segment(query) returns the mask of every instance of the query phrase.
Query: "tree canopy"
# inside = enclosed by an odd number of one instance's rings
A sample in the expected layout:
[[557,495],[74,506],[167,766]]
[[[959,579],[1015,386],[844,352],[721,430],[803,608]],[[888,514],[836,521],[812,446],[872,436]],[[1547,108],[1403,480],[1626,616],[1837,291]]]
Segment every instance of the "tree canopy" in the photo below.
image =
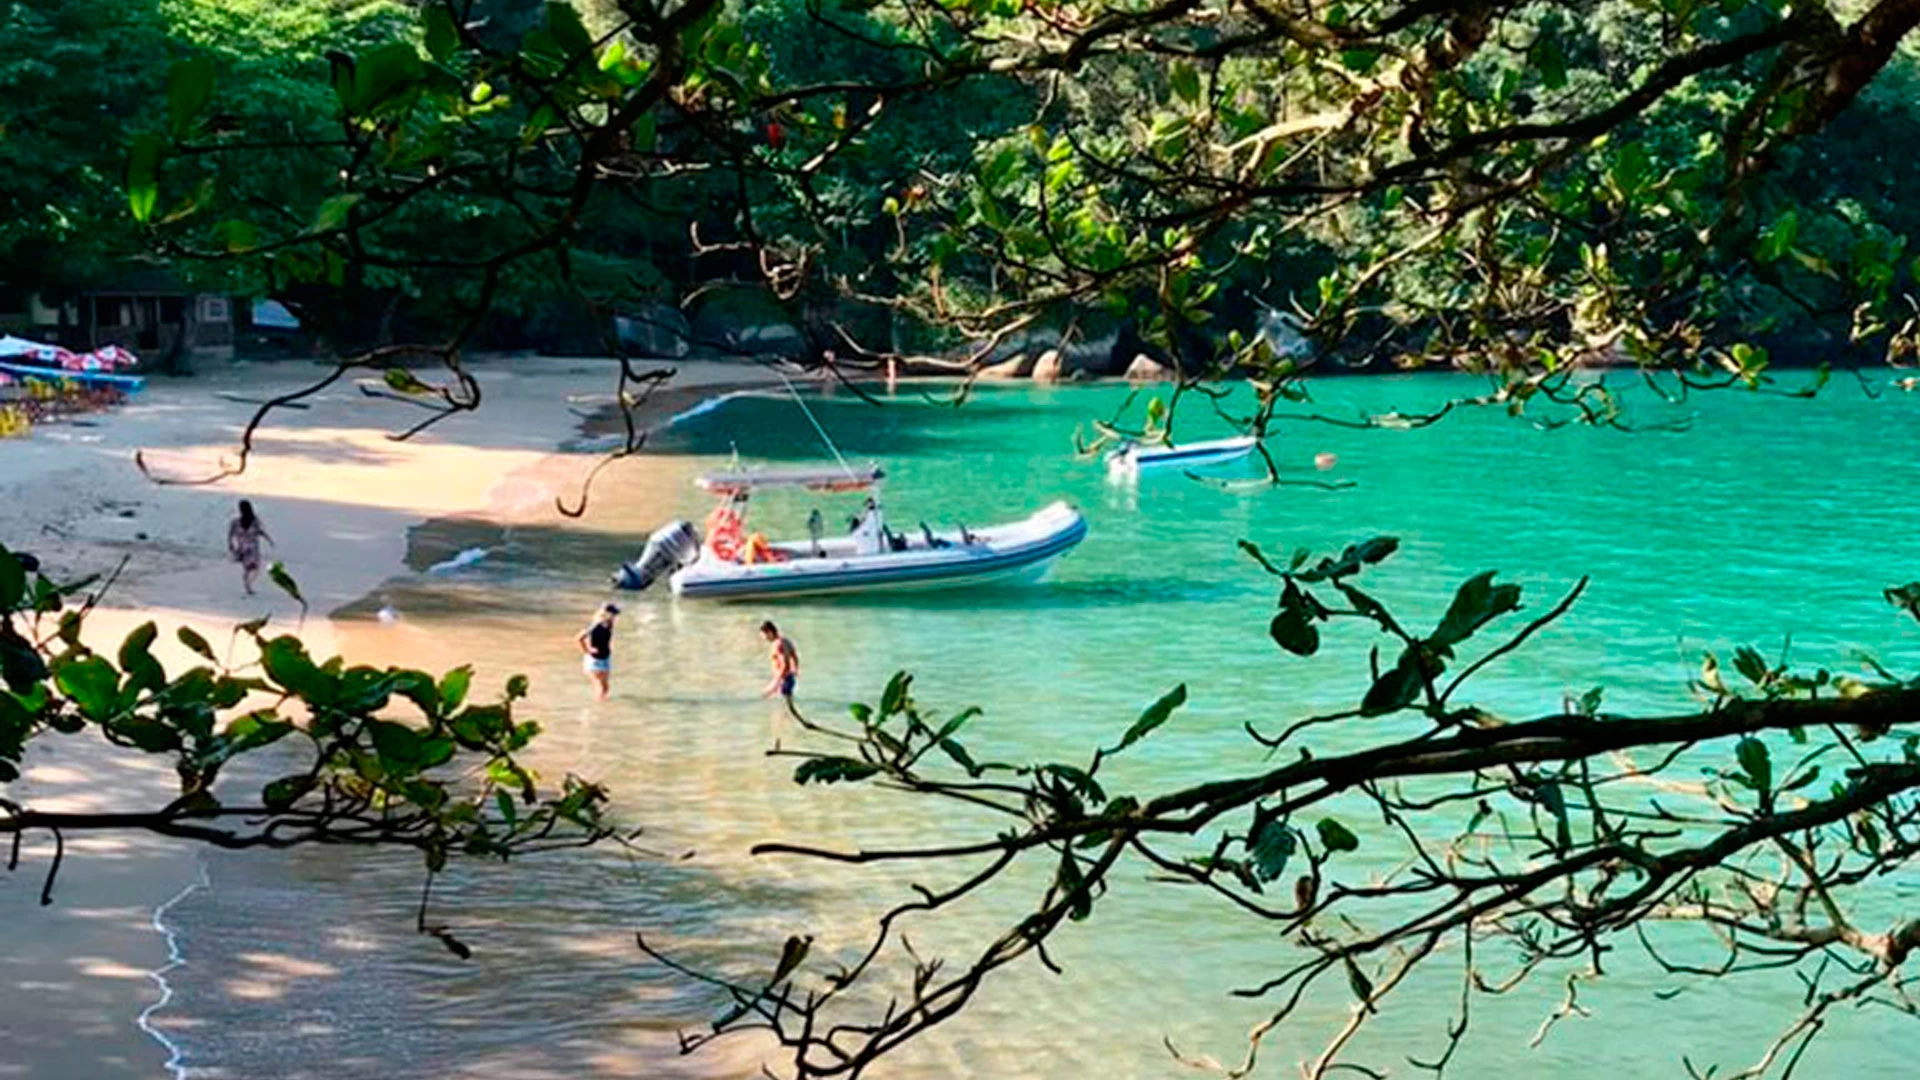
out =
[[[215,5],[176,0],[149,11],[63,0],[6,17],[47,46],[114,31],[172,66],[95,72],[7,129],[44,161],[92,168],[69,194],[46,172],[9,178],[6,267],[136,244],[201,278],[290,301],[341,350],[340,368],[369,367],[437,409],[410,431],[481,404],[462,357],[509,313],[572,309],[600,328],[643,302],[687,308],[718,282],[751,281],[793,312],[812,340],[863,362],[932,350],[978,364],[1015,335],[1123,323],[1194,377],[1245,375],[1263,389],[1256,429],[1322,365],[1445,363],[1497,376],[1485,402],[1619,423],[1608,383],[1578,376],[1580,363],[1626,365],[1662,391],[1773,386],[1773,354],[1847,365],[1914,355],[1913,199],[1897,151],[1912,142],[1915,0],[1845,6],[1680,0],[1210,3],[1203,0],[728,0]],[[1870,999],[1911,1013],[1904,967],[1920,934],[1909,917],[1870,930],[1871,896],[1914,855],[1916,682],[1888,670],[1862,681],[1741,650],[1702,668],[1695,713],[1619,716],[1595,693],[1516,720],[1475,707],[1462,692],[1485,659],[1519,648],[1580,591],[1515,629],[1519,591],[1485,574],[1466,581],[1428,631],[1358,585],[1395,547],[1379,538],[1326,557],[1248,555],[1276,580],[1275,647],[1311,657],[1332,619],[1377,627],[1365,694],[1350,710],[1249,733],[1258,762],[1179,791],[1108,792],[1099,767],[1177,719],[1185,688],[1172,688],[1082,761],[980,761],[959,737],[970,714],[935,717],[901,674],[842,726],[808,721],[836,752],[803,751],[800,783],[882,783],[1003,817],[1001,831],[923,851],[807,852],[835,860],[966,862],[958,882],[904,901],[851,969],[817,973],[796,936],[760,985],[725,984],[736,1005],[713,1030],[770,1029],[800,1076],[852,1075],[962,1009],[988,978],[1096,910],[1130,864],[1199,888],[1293,944],[1299,959],[1254,988],[1282,1024],[1314,988],[1343,980],[1356,1006],[1308,1072],[1354,1067],[1346,1048],[1413,970],[1440,957],[1460,960],[1461,1017],[1422,1067],[1443,1072],[1473,1001],[1642,945],[1677,978],[1792,968],[1807,981],[1806,1014],[1740,1076],[1786,1075],[1833,1008]],[[169,677],[140,630],[110,660],[79,647],[60,611],[70,592],[0,560],[7,693],[0,706],[0,765],[45,732],[85,727],[181,762],[181,801],[125,824],[238,845],[358,837],[500,856],[567,826],[599,835],[592,787],[540,794],[511,761],[531,732],[500,707],[466,704],[464,678],[316,663],[294,639],[251,632],[268,678],[243,681],[217,662]],[[896,946],[896,928],[1030,862],[1048,869],[1031,909],[973,958],[947,965]],[[209,798],[219,763],[272,737],[312,740],[310,765],[237,810]],[[1717,934],[1727,958],[1710,969],[1660,959],[1672,924]],[[1354,754],[1315,756],[1310,734],[1333,722],[1379,723],[1380,743]],[[892,963],[908,989],[878,1010],[844,991]],[[68,122],[103,102],[126,136],[123,158]],[[1314,348],[1298,355],[1255,329],[1266,310],[1287,310]],[[459,753],[488,763],[479,790],[440,784],[431,773]],[[607,335],[623,402],[657,382]],[[9,831],[78,826],[7,805]],[[1674,798],[1663,777],[1700,768],[1708,779]],[[1358,855],[1385,847],[1391,872],[1375,875]],[[421,715],[401,726],[382,711],[404,699]],[[298,702],[313,720],[296,728],[276,711]],[[122,176],[125,220],[104,202]],[[0,80],[38,77],[17,57]],[[1920,585],[1887,593],[1913,611]],[[1256,1066],[1266,1027],[1236,1067]]]

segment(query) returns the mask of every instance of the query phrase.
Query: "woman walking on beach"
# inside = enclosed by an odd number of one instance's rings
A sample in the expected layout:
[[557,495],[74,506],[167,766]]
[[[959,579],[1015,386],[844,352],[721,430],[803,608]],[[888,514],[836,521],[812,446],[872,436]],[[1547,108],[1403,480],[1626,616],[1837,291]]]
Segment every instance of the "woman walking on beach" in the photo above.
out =
[[243,586],[247,595],[254,595],[254,583],[261,566],[261,542],[274,543],[248,500],[239,500],[238,514],[230,524],[227,537],[227,545],[231,557],[242,566]]

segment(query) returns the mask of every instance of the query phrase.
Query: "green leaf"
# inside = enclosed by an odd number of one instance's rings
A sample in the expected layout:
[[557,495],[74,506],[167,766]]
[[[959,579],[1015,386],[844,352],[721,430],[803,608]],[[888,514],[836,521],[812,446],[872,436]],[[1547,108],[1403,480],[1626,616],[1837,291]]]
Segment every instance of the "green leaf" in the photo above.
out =
[[1378,49],[1344,49],[1340,55],[1341,64],[1350,70],[1364,74],[1372,71],[1377,65],[1382,54]]
[[224,733],[228,741],[231,754],[239,754],[271,744],[294,730],[294,724],[280,719],[270,710],[259,710],[236,719],[230,723]]
[[359,58],[352,71],[352,112],[359,114],[369,113],[406,90],[421,78],[424,68],[413,44],[405,42],[390,42],[370,50]]
[[185,138],[195,121],[211,100],[213,91],[215,73],[213,60],[207,55],[196,55],[175,63],[169,71],[166,90],[170,131],[177,140]]
[[806,760],[797,767],[794,774],[795,782],[802,785],[813,782],[826,784],[859,781],[880,772],[879,766],[853,759],[841,757],[823,757]]
[[1197,68],[1189,62],[1181,61],[1171,65],[1168,72],[1169,84],[1175,95],[1189,105],[1199,104],[1201,92],[1201,81]]
[[983,770],[959,742],[951,739],[940,739],[937,744],[948,757],[963,768],[971,777],[979,777]]
[[288,809],[315,786],[315,776],[304,773],[280,778],[265,785],[262,794],[262,803],[271,811],[279,812]]
[[701,46],[720,18],[725,5],[720,3],[712,3],[704,13],[697,17],[681,31],[681,44],[683,53],[690,56],[698,55],[701,50]]
[[540,139],[555,121],[555,113],[551,107],[543,105],[536,109],[522,129],[521,136],[523,143],[529,146]]
[[1488,571],[1471,578],[1460,586],[1446,614],[1428,641],[1435,649],[1448,649],[1469,637],[1488,621],[1520,608],[1521,586],[1514,584],[1492,585],[1496,571]]
[[1819,779],[1821,772],[1821,765],[1815,764],[1788,783],[1782,786],[1781,792],[1795,791],[1808,786]]
[[364,198],[363,193],[350,192],[333,195],[323,201],[317,211],[310,231],[317,233],[327,232],[340,228],[347,220],[352,207]]
[[1360,706],[1361,715],[1370,717],[1391,714],[1407,707],[1419,698],[1425,685],[1421,662],[1414,649],[1408,648],[1403,650],[1396,665],[1381,675],[1368,690]]
[[308,606],[296,583],[281,561],[276,560],[268,567],[268,575],[273,584],[297,602],[304,611]]
[[891,717],[901,712],[908,704],[908,695],[913,676],[903,670],[892,675],[883,693],[880,704],[880,713],[883,719]]
[[169,753],[181,747],[179,732],[155,720],[128,714],[106,725],[106,729],[117,739],[126,742],[147,753]]
[[458,29],[446,8],[437,3],[430,3],[424,14],[424,44],[429,55],[435,62],[444,63],[453,55],[459,44]]
[[0,546],[0,614],[20,610],[27,595],[27,575],[21,562],[10,552]]
[[1920,620],[1920,580],[1885,590],[1883,595],[1889,603],[1905,611],[1916,620]]
[[295,696],[310,702],[323,702],[331,700],[332,678],[311,660],[300,640],[287,634],[264,642],[261,647],[261,664],[270,681]]
[[1735,651],[1733,658],[1733,665],[1736,671],[1750,682],[1757,685],[1767,682],[1771,674],[1771,668],[1756,650],[1748,646],[1740,646]]
[[779,984],[792,975],[804,961],[810,949],[812,937],[790,936],[783,948],[781,957],[769,981],[770,986]]
[[114,715],[118,705],[119,674],[108,660],[95,656],[61,662],[54,670],[55,685],[87,719],[102,723]]
[[44,661],[31,643],[7,625],[0,625],[0,678],[14,694],[28,694],[47,676],[48,671]]
[[330,50],[326,55],[329,63],[329,79],[337,101],[344,112],[352,112],[354,107],[354,88],[356,65],[352,57],[344,53]]
[[583,55],[590,55],[593,50],[593,40],[575,9],[569,3],[549,2],[546,9],[548,29],[569,62]]
[[850,715],[863,726],[867,726],[871,724],[873,713],[872,707],[863,702],[853,702],[848,706]]
[[1124,750],[1166,722],[1175,710],[1186,702],[1188,694],[1186,685],[1181,683],[1151,704],[1124,734],[1119,744],[1107,753],[1112,754]]
[[1371,1008],[1371,1001],[1373,994],[1374,985],[1350,955],[1343,958],[1350,988],[1357,999]]
[[1531,51],[1534,64],[1540,73],[1542,84],[1546,89],[1555,90],[1562,88],[1567,80],[1565,56],[1555,35],[1549,32],[1540,32],[1536,38]]
[[934,735],[936,741],[945,740],[957,733],[967,722],[983,713],[982,709],[977,706],[970,706],[946,721]]
[[429,392],[430,388],[405,368],[387,368],[383,375],[383,380],[387,387],[399,393],[413,395]]
[[1765,792],[1770,789],[1772,781],[1772,766],[1769,748],[1765,742],[1750,736],[1740,740],[1736,747],[1736,757],[1743,772],[1755,791]]
[[465,699],[469,690],[473,674],[472,665],[462,665],[446,673],[439,685],[439,696],[443,713],[449,714],[458,709]]
[[422,754],[423,741],[419,733],[406,725],[387,721],[369,720],[367,725],[374,747],[391,773],[402,773],[412,771],[419,766]]
[[1091,914],[1092,902],[1091,892],[1087,887],[1072,848],[1062,850],[1060,870],[1056,882],[1061,893],[1069,902],[1069,920],[1074,921],[1083,921]]
[[158,200],[158,173],[162,150],[160,137],[144,133],[134,137],[130,146],[126,182],[130,212],[137,223],[146,224],[151,220]]
[[127,677],[128,686],[146,689],[157,689],[167,681],[164,670],[151,653],[151,648],[157,637],[157,625],[150,620],[131,631],[123,641],[118,652],[119,665]]
[[1283,593],[1280,611],[1270,623],[1269,634],[1279,647],[1297,656],[1312,656],[1317,650],[1320,643],[1320,633],[1314,623],[1315,612],[1303,593],[1289,580]]
[[1548,782],[1538,785],[1534,792],[1535,797],[1548,811],[1555,820],[1556,824],[1555,842],[1557,849],[1563,852],[1570,848],[1572,843],[1570,819],[1562,790],[1557,783]]
[[217,659],[210,645],[204,637],[190,627],[182,626],[177,629],[176,634],[180,642],[194,652],[209,660],[217,663]]
[[510,717],[507,710],[500,706],[474,706],[466,709],[450,721],[449,725],[454,735],[462,744],[475,749],[485,749],[507,732],[510,725]]
[[1609,174],[1614,185],[1623,196],[1630,201],[1644,186],[1651,170],[1651,163],[1645,148],[1640,141],[1635,140],[1624,143],[1610,165]]
[[420,746],[417,764],[419,769],[424,770],[435,768],[445,764],[453,758],[457,749],[455,741],[447,737],[424,738]]
[[1256,878],[1262,882],[1270,882],[1279,878],[1284,872],[1288,861],[1297,848],[1298,836],[1280,815],[1274,815],[1258,822],[1246,843]]
[[1375,537],[1358,544],[1348,546],[1337,559],[1324,558],[1310,570],[1298,572],[1296,576],[1300,582],[1310,583],[1342,577],[1358,571],[1365,565],[1379,563],[1395,552],[1399,543],[1395,537]]
[[1337,820],[1330,818],[1323,818],[1315,825],[1322,846],[1329,852],[1348,852],[1356,850],[1359,845],[1358,837]]
[[1789,253],[1797,240],[1798,226],[1797,210],[1787,209],[1760,233],[1754,256],[1763,263],[1775,262]]

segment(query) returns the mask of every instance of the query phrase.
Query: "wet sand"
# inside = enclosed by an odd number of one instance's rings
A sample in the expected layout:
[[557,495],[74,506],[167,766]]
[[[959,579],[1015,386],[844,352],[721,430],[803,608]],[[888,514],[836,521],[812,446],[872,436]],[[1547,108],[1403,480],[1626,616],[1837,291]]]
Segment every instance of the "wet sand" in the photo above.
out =
[[[331,655],[342,639],[331,619],[407,568],[411,533],[417,569],[458,552],[465,528],[481,540],[507,526],[556,522],[556,498],[572,503],[609,440],[581,422],[611,403],[616,369],[604,359],[517,358],[475,361],[473,370],[487,397],[479,413],[452,418],[408,442],[387,437],[421,418],[417,406],[363,395],[348,379],[307,400],[305,410],[278,412],[259,433],[245,473],[210,484],[160,484],[135,467],[136,450],[155,474],[178,481],[206,477],[232,456],[252,404],[314,381],[325,369],[307,362],[239,364],[189,379],[156,379],[124,409],[0,442],[0,544],[35,553],[54,577],[74,577],[120,570],[88,625],[87,642],[102,652],[148,618],[162,626],[160,656],[171,667],[189,663],[171,631],[190,625],[219,646],[240,622],[270,614],[276,625],[296,626],[318,654]],[[50,906],[39,902],[53,850],[50,837],[27,838],[18,871],[0,877],[0,1080],[161,1077],[171,1073],[165,1042],[140,1028],[139,1016],[161,1000],[170,940],[156,926],[155,911],[203,879],[191,845],[140,835],[70,836]],[[8,797],[43,809],[148,809],[172,795],[172,769],[92,738],[49,736],[38,740]],[[266,555],[285,562],[311,605],[308,614],[262,579],[258,596],[246,597],[224,547],[226,525],[238,498],[252,499],[274,541]],[[746,362],[674,362],[678,375],[637,414],[643,424],[657,424],[712,394],[770,382],[765,369]]]

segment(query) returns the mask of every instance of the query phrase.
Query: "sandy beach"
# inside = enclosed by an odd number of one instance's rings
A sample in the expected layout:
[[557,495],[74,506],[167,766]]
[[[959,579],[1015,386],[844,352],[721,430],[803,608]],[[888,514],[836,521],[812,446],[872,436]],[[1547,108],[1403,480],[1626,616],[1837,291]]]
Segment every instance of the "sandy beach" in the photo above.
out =
[[[307,400],[308,409],[278,411],[258,436],[246,472],[210,485],[158,484],[134,464],[137,450],[155,474],[180,479],[203,478],[232,456],[254,402],[299,387],[325,372],[312,362],[237,364],[185,379],[158,379],[123,409],[0,442],[0,544],[36,554],[57,579],[120,570],[88,626],[88,644],[104,651],[140,621],[156,620],[168,646],[175,626],[190,625],[215,643],[227,641],[235,624],[268,614],[276,625],[296,626],[321,656],[334,652],[338,637],[328,617],[405,569],[409,529],[430,518],[467,519],[478,525],[534,524],[557,519],[556,496],[572,501],[596,459],[594,439],[579,435],[585,415],[611,402],[616,372],[608,361],[549,358],[477,360],[472,368],[488,399],[478,413],[455,417],[408,442],[387,437],[421,417],[417,406],[365,395],[348,379]],[[71,838],[50,907],[39,902],[52,844],[40,836],[26,842],[19,871],[0,877],[0,1041],[0,1080],[168,1076],[169,1052],[137,1019],[161,999],[170,941],[156,928],[155,911],[201,879],[191,846],[138,835]],[[171,770],[87,738],[49,737],[34,746],[16,793],[42,809],[149,808],[170,795]],[[274,541],[267,557],[285,561],[311,606],[308,614],[262,579],[258,596],[247,597],[224,547],[226,526],[238,498],[252,499]],[[645,407],[644,421],[656,424],[715,392],[768,382],[766,370],[750,363],[678,362],[674,380]],[[178,648],[162,660],[185,663]]]

